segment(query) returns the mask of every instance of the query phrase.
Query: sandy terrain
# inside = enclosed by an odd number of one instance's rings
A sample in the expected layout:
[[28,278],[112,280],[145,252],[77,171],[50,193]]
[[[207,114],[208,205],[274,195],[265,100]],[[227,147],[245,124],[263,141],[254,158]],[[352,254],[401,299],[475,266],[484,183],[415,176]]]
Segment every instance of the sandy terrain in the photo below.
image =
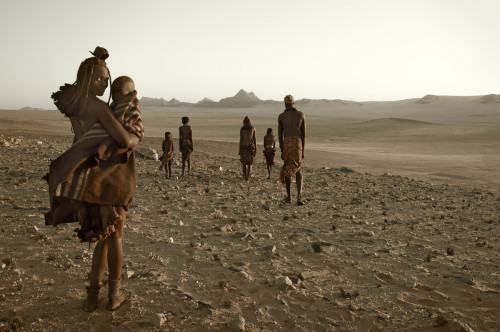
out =
[[[192,178],[180,178],[177,153],[174,179],[166,180],[158,169],[158,162],[138,157],[138,188],[126,224],[124,240],[125,255],[123,286],[131,301],[114,313],[104,310],[106,291],[97,310],[89,315],[81,310],[92,252],[87,244],[80,244],[73,232],[75,224],[46,228],[42,214],[48,208],[47,185],[40,179],[47,171],[49,162],[70,145],[69,124],[58,112],[0,111],[0,221],[0,248],[2,263],[0,276],[0,330],[53,331],[78,330],[95,331],[124,330],[207,331],[471,331],[495,331],[500,329],[500,274],[499,241],[500,217],[499,172],[500,126],[497,121],[448,123],[421,119],[403,120],[390,116],[380,119],[363,115],[358,118],[312,115],[308,118],[308,141],[304,166],[306,206],[282,203],[284,188],[276,179],[266,180],[261,148],[253,177],[248,184],[241,179],[236,143],[243,116],[251,109],[224,114],[198,110],[181,113],[144,110],[144,118],[148,137],[139,147],[159,149],[164,130],[172,131],[176,138],[181,115],[189,114],[195,139]],[[267,127],[276,128],[276,115],[257,110],[252,118],[260,141]]]

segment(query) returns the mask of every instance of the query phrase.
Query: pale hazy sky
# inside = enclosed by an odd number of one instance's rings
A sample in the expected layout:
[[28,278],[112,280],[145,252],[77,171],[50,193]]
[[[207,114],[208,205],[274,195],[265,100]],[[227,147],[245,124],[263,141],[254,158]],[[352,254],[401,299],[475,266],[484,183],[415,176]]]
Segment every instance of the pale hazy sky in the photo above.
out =
[[62,83],[74,83],[78,66],[97,45],[107,48],[111,55],[107,62],[113,77],[128,75],[135,80],[139,96],[174,98],[189,102],[196,102],[206,97],[216,101],[234,95],[240,88],[253,92],[262,99],[281,100],[288,92],[301,99],[392,100],[420,97],[426,94],[451,95],[480,95],[500,92],[500,0],[279,0],[147,0],[143,1],[0,0],[0,108],[15,109],[27,106],[54,109],[50,96]]

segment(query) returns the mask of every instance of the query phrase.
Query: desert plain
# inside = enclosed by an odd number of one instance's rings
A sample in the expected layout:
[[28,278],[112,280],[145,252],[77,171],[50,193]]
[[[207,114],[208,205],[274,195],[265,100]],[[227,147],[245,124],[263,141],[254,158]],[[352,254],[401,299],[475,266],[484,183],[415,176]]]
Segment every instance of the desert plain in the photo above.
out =
[[[43,179],[50,162],[69,147],[72,141],[69,121],[57,111],[0,110],[0,259],[0,329],[5,330],[40,331],[464,331],[500,331],[500,167],[500,103],[481,97],[428,96],[418,99],[390,102],[298,101],[297,108],[306,114],[307,137],[304,163],[304,206],[284,203],[285,189],[277,177],[282,164],[278,153],[271,181],[267,179],[261,144],[267,127],[272,127],[277,135],[277,116],[283,109],[281,102],[248,108],[144,107],[143,114],[147,137],[137,146],[137,191],[125,223],[123,289],[129,301],[115,312],[105,311],[107,290],[104,286],[97,311],[85,314],[82,309],[93,247],[76,239],[74,223],[50,227],[44,225],[43,213],[49,209],[47,186]],[[194,140],[191,177],[180,176],[180,153],[175,153],[174,177],[167,180],[151,155],[160,149],[164,131],[171,131],[175,140],[183,115],[190,116]],[[249,182],[243,181],[237,151],[239,129],[246,114],[256,128],[259,145],[253,175]]]

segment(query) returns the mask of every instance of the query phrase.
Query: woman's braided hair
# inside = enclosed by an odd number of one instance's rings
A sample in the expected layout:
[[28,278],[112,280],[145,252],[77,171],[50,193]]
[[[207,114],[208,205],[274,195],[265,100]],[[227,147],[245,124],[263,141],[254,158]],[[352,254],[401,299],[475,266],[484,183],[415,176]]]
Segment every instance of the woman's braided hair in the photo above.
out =
[[[77,74],[77,80],[72,84],[66,84],[60,87],[59,91],[53,93],[51,97],[58,108],[64,115],[69,116],[76,115],[80,109],[84,109],[89,95],[90,84],[94,71],[95,66],[99,65],[106,68],[111,79],[111,75],[104,60],[95,56],[93,56],[84,60],[80,65]],[[108,103],[109,105],[109,98]]]

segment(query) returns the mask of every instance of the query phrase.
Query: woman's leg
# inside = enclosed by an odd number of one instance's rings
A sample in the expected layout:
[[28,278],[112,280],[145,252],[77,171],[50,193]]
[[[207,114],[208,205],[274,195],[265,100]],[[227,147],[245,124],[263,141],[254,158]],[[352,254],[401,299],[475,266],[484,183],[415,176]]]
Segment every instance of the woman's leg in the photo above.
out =
[[120,284],[123,260],[123,250],[122,245],[123,229],[126,216],[126,211],[121,207],[117,209],[118,214],[123,218],[115,224],[116,231],[105,240],[108,247],[107,257],[108,263],[108,283],[109,293],[108,295],[109,301],[105,308],[108,310],[115,310],[123,304],[126,300],[126,296],[120,293]]
[[87,288],[87,298],[84,305],[84,311],[88,312],[92,312],[97,308],[98,300],[98,294],[102,283],[102,279],[107,265],[107,259],[108,247],[106,241],[98,241],[93,253],[91,269],[90,274],[90,284]]

